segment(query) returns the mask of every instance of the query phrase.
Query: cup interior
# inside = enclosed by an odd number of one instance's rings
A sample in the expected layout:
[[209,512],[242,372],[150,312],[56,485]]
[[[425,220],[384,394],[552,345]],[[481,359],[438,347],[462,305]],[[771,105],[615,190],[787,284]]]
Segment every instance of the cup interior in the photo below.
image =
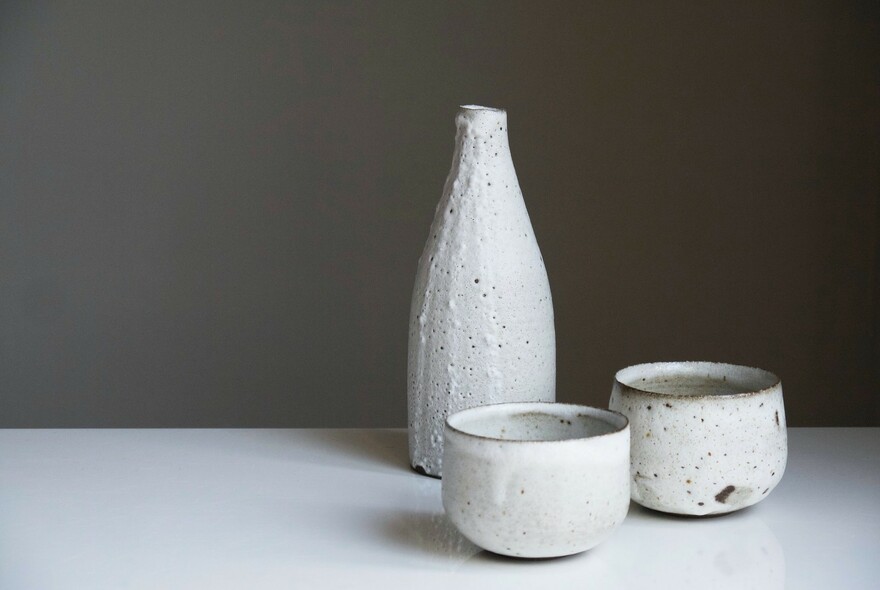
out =
[[447,420],[447,425],[460,433],[476,437],[507,441],[542,442],[584,439],[613,433],[625,429],[628,423],[626,417],[616,412],[578,405],[551,403],[531,402],[527,403],[510,403],[490,405],[473,408],[453,414]]
[[748,394],[765,390],[779,384],[779,378],[772,373],[761,369],[723,363],[699,362],[662,362],[636,365],[620,370],[616,376],[617,381],[633,389],[663,395],[686,396],[724,396]]

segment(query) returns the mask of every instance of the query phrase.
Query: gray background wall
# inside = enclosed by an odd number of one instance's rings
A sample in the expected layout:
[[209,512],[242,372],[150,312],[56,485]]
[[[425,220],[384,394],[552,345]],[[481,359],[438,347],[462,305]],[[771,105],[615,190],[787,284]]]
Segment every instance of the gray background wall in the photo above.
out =
[[513,156],[553,287],[558,337],[558,399],[605,405],[615,369],[635,362],[666,359],[724,360],[770,368],[783,378],[790,425],[879,425],[878,397],[880,127],[877,2],[626,3],[462,2],[323,3],[260,1],[4,3],[0,9],[0,426],[404,426],[408,307],[417,260],[451,160],[456,105],[479,103],[508,108]]

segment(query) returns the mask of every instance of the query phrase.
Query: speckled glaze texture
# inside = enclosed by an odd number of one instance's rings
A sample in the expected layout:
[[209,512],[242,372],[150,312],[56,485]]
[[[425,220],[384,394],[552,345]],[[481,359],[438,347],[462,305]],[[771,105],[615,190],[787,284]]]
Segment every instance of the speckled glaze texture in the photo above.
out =
[[410,461],[416,471],[437,477],[441,477],[444,421],[449,414],[469,407],[502,402],[555,400],[555,335],[552,302],[546,270],[519,187],[508,144],[506,111],[481,107],[462,107],[456,118],[457,134],[453,163],[419,263],[411,304],[408,356],[408,416]]
[[617,372],[609,407],[629,417],[632,437],[631,452],[632,499],[645,507],[666,512],[689,515],[721,514],[744,508],[765,499],[782,478],[787,458],[787,435],[781,382],[774,374],[759,369],[720,363],[696,362],[668,362],[636,365]]
[[446,429],[442,499],[448,518],[473,543],[492,552],[515,557],[535,558],[563,556],[588,550],[608,538],[626,517],[629,504],[629,429],[625,417],[618,413],[582,406],[546,403],[509,403],[474,408],[450,416]]

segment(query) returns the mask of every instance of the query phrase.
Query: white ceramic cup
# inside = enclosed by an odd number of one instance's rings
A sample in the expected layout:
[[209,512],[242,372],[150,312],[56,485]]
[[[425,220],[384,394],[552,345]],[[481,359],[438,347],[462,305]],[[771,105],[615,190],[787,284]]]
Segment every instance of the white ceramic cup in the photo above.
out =
[[446,423],[443,463],[442,498],[447,516],[463,535],[479,546],[495,553],[517,557],[537,558],[563,556],[588,550],[605,540],[625,518],[629,505],[629,428],[625,416],[612,411],[576,405],[536,402],[487,405],[465,410],[449,416]]
[[616,375],[609,407],[626,415],[630,419],[632,499],[647,508],[676,514],[699,515],[727,513],[755,504],[766,497],[782,478],[787,458],[787,435],[781,383],[777,376],[761,369],[721,363],[699,362],[659,362],[631,366],[619,371]]

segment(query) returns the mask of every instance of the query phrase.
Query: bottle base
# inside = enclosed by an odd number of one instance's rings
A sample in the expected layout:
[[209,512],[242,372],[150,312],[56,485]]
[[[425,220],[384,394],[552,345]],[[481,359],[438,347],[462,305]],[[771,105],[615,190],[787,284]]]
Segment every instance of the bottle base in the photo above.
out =
[[419,465],[411,465],[412,470],[416,472],[417,474],[437,479],[442,479],[441,475],[435,475],[427,472],[423,466]]

